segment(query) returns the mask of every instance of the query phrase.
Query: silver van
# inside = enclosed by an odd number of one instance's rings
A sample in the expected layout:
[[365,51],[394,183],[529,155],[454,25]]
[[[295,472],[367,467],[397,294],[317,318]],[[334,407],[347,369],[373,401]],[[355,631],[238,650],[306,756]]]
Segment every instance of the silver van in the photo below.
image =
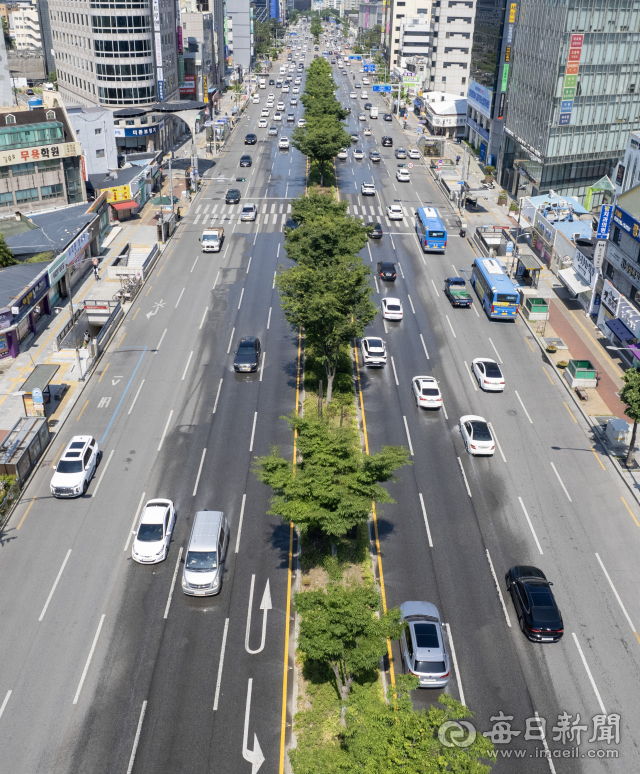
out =
[[196,513],[185,558],[182,582],[182,589],[185,594],[196,596],[206,596],[218,594],[221,590],[224,567],[229,541],[229,528],[223,512],[217,511],[201,511]]

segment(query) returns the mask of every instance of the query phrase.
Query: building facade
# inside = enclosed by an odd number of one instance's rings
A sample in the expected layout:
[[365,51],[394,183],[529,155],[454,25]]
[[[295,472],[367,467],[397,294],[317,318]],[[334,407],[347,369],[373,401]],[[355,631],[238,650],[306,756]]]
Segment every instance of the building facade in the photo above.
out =
[[118,153],[114,128],[114,118],[111,110],[97,106],[91,107],[70,104],[65,106],[67,117],[81,146],[83,163],[83,171],[85,179],[90,175],[104,174],[118,167]]
[[640,184],[640,132],[632,132],[628,139],[626,148],[622,159],[619,163],[616,170],[614,182],[615,186],[615,192],[617,196]]
[[509,3],[508,25],[513,24],[512,41],[508,48],[508,69],[501,78],[499,104],[503,104],[504,136],[498,161],[498,173],[501,184],[513,193],[543,193],[553,189],[561,194],[584,198],[588,188],[605,175],[610,176],[623,155],[629,134],[640,127],[640,99],[638,85],[638,63],[640,59],[640,17],[634,5],[606,0],[596,6],[586,0],[572,0],[565,4],[550,4],[544,0],[531,0],[527,3]]
[[9,12],[10,22],[10,28],[13,32],[13,36],[15,41],[15,47],[19,50],[38,49],[42,49],[42,38],[40,30],[40,26],[38,9],[35,5],[31,6],[25,6],[24,5],[15,8]]
[[253,10],[246,0],[226,0],[226,12],[233,22],[232,27],[233,31],[232,48],[231,54],[234,67],[242,67],[244,72],[248,72],[254,57],[253,32]]
[[358,7],[359,13],[359,17],[358,24],[359,28],[364,30],[371,29],[379,25],[384,29],[385,15],[385,4],[382,2],[370,2],[366,3],[360,3]]
[[181,10],[181,17],[184,65],[184,82],[180,87],[180,99],[207,101],[209,97],[208,93],[210,88],[213,90],[217,82],[215,65],[214,44],[214,27],[213,14],[209,12],[192,12]]

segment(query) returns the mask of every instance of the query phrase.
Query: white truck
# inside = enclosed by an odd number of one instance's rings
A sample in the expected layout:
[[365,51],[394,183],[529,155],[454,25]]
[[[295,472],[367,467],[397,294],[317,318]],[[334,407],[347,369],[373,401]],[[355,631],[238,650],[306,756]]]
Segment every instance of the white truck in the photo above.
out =
[[371,107],[370,110],[370,119],[378,119],[379,112],[379,108],[377,107]]
[[266,87],[266,79],[261,77],[259,81],[259,88],[261,89],[265,89]]
[[220,251],[223,240],[224,239],[222,227],[209,227],[204,230],[200,240],[203,252],[216,252]]

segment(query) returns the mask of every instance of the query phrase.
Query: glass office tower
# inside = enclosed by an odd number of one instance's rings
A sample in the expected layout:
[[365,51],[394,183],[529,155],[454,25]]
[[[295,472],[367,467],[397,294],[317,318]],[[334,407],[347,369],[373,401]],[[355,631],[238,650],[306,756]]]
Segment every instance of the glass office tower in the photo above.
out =
[[498,86],[503,104],[504,134],[499,156],[498,173],[501,184],[517,196],[544,193],[552,189],[558,193],[583,198],[587,188],[605,175],[611,175],[626,146],[630,132],[640,128],[640,17],[635,0],[530,0],[525,3],[507,3],[507,25],[513,24],[511,45],[502,53],[508,67]]

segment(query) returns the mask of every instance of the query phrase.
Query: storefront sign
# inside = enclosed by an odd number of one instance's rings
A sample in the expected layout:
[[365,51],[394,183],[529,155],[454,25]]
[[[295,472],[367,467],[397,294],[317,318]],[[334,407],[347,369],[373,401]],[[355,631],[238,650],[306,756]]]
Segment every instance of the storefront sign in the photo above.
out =
[[584,35],[571,35],[569,52],[566,67],[565,77],[563,86],[561,111],[559,115],[558,126],[564,126],[570,124],[574,98],[576,97],[577,78],[583,43]]
[[640,284],[640,270],[635,266],[626,260],[626,258],[622,258],[621,262],[621,266],[622,270],[626,272],[635,282]]
[[67,267],[74,265],[82,259],[82,253],[90,241],[90,231],[87,229],[74,240],[65,251],[63,255],[65,258],[65,263]]
[[154,35],[157,71],[158,93],[158,97],[160,101],[164,101],[164,85],[162,65],[163,65],[162,42],[159,0],[152,0],[152,7],[154,26]]
[[12,321],[12,315],[10,312],[6,312],[0,315],[0,330],[10,326]]
[[[114,137],[134,137],[152,135],[157,133],[164,127],[164,120],[159,123],[146,127],[114,127]],[[182,94],[182,86],[180,90]]]
[[0,152],[0,165],[10,165],[19,164],[32,161],[46,160],[81,155],[81,143],[64,143],[61,144],[33,147]]
[[597,270],[601,270],[604,260],[606,253],[606,241],[597,241],[594,253],[594,265]]
[[48,269],[49,283],[50,287],[52,287],[63,277],[66,272],[66,254],[64,253],[58,256]]
[[503,66],[502,78],[501,87],[501,92],[506,92],[508,81],[509,68],[509,64],[505,63]]
[[30,330],[30,322],[27,314],[17,325],[17,332],[19,340],[21,341],[29,334]]
[[7,337],[5,334],[0,334],[0,358],[6,357],[9,353],[9,347]]
[[625,165],[619,163],[616,176],[616,185],[621,186],[623,182],[625,169]]
[[468,91],[467,98],[467,103],[487,118],[491,118],[491,108],[493,92],[492,90],[480,84],[473,80],[471,80]]
[[617,311],[621,296],[620,292],[616,289],[610,281],[605,279],[601,298],[601,302],[614,317],[617,317]]
[[16,307],[20,310],[18,314],[23,311],[25,307],[29,307],[38,300],[48,286],[48,274],[43,277],[40,277],[24,294],[16,300],[12,302],[12,309]]
[[509,21],[510,24],[513,24],[515,22],[517,5],[516,3],[512,3],[510,6]]
[[203,101],[208,104],[208,92],[207,81],[207,77],[205,74],[203,77]]
[[132,197],[130,185],[125,185],[107,189],[107,199],[109,203],[130,200]]
[[596,273],[595,267],[592,261],[584,255],[577,249],[573,261],[573,269],[585,280],[586,284],[591,285]]
[[511,45],[513,41],[513,38],[514,24],[510,23],[507,28],[507,44]]
[[610,223],[613,212],[613,205],[602,205],[596,236],[596,239],[603,240],[607,240],[609,236]]
[[616,206],[614,209],[612,218],[614,223],[615,223],[637,242],[640,242],[640,222],[627,213],[626,211]]
[[180,85],[180,94],[196,94],[196,89],[195,76],[184,76],[184,85]]

